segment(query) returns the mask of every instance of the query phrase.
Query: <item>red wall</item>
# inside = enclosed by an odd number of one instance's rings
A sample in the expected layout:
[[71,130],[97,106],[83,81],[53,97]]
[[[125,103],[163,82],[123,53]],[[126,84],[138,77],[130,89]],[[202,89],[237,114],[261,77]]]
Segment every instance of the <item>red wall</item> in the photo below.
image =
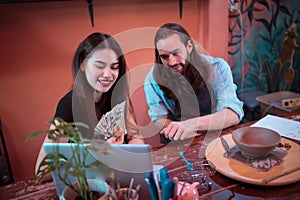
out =
[[[193,38],[204,45],[211,55],[219,56],[227,58],[227,36],[223,36],[227,31],[227,23],[222,22],[227,16],[227,3],[222,3],[218,0],[185,0],[183,6],[183,19],[179,19],[179,10],[178,1],[174,0],[128,0],[100,1],[94,1],[95,27],[91,27],[86,1],[62,1],[31,3],[0,4],[0,42],[1,46],[0,63],[0,89],[1,93],[0,110],[0,116],[8,149],[15,181],[34,177],[34,164],[43,138],[40,138],[24,143],[24,139],[30,132],[49,128],[45,121],[52,118],[59,98],[67,92],[72,85],[71,68],[72,56],[79,42],[91,32],[98,31],[116,34],[136,33],[137,28],[152,27],[151,30],[167,22],[178,22],[188,29]],[[152,45],[153,35],[150,30],[148,34],[131,36],[130,40],[117,37],[126,53],[126,56],[130,69],[142,69],[140,80],[142,80],[154,59]],[[148,125],[149,120],[148,116],[140,113],[146,113],[147,109],[141,84],[137,83],[139,87],[134,91],[135,102],[139,112],[138,119],[142,126]],[[220,16],[212,11],[218,3]],[[130,43],[138,45],[126,48]],[[149,42],[150,48],[147,43],[143,43],[143,41]],[[219,43],[214,46],[215,41]]]

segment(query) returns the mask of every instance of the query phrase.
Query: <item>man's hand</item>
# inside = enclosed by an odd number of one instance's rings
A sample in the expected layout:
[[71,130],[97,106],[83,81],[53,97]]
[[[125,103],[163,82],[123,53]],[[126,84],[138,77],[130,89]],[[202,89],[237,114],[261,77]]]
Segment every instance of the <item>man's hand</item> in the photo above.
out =
[[212,114],[207,115],[189,119],[184,121],[175,122],[165,118],[159,119],[154,122],[158,127],[163,129],[159,132],[165,135],[165,137],[170,139],[177,140],[181,140],[193,137],[197,135],[196,131],[219,130],[235,125],[239,122],[239,116],[235,112],[228,108],[226,108]]
[[161,130],[160,133],[165,135],[165,137],[175,141],[179,140],[183,140],[188,138],[193,137],[197,135],[198,134],[194,132],[197,130],[197,124],[194,124],[198,122],[192,119],[190,119],[188,120],[176,122],[173,121],[169,123],[166,127]]

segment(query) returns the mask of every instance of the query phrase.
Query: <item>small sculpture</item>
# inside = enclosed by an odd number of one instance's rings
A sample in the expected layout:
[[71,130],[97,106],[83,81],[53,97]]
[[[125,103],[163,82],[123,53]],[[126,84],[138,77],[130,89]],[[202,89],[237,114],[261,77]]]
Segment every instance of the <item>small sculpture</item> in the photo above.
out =
[[286,83],[286,84],[290,85],[292,82],[294,78],[294,70],[292,66],[293,60],[293,56],[296,49],[300,49],[300,44],[299,46],[296,42],[296,39],[298,35],[297,32],[297,28],[295,23],[292,23],[292,24],[284,34],[285,36],[281,44],[281,49],[280,60],[282,64],[287,61],[290,61],[290,65],[289,69],[285,72],[283,79]]

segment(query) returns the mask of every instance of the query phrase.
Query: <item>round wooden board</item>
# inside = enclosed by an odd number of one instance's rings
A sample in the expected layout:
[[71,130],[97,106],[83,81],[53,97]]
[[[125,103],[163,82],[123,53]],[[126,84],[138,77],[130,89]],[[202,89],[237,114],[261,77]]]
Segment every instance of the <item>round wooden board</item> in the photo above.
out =
[[[292,173],[278,178],[266,184],[261,183],[263,179],[276,175],[280,173],[300,166],[300,161],[299,157],[300,153],[300,145],[292,141],[285,138],[281,138],[281,143],[288,143],[292,146],[290,150],[286,151],[289,153],[283,158],[284,162],[280,165],[274,166],[269,171],[265,172],[248,166],[238,161],[233,160],[225,157],[223,155],[225,152],[220,139],[219,137],[210,142],[205,151],[206,158],[212,162],[216,166],[216,170],[220,173],[230,178],[243,182],[258,185],[274,186],[290,184],[295,182],[300,181],[300,169]],[[232,135],[228,134],[223,136],[231,148],[236,145],[232,139]]]

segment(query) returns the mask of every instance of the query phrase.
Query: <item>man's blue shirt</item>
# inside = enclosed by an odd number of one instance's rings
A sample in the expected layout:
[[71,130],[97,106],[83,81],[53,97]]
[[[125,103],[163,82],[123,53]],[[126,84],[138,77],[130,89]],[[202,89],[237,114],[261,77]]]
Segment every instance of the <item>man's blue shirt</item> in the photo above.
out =
[[[206,82],[210,93],[211,103],[211,113],[219,111],[225,108],[228,108],[232,110],[238,115],[240,120],[244,117],[243,106],[243,102],[238,99],[236,92],[237,87],[233,80],[231,69],[227,62],[221,58],[216,58],[209,56],[200,54],[210,65],[212,73],[209,78]],[[153,76],[154,66],[153,66],[148,73],[145,80],[144,89],[148,106],[149,106],[148,113],[154,123],[157,119],[166,118],[170,118],[171,115],[171,120],[177,121],[180,119],[174,119],[175,113],[175,102],[171,99],[166,98],[163,93]]]

